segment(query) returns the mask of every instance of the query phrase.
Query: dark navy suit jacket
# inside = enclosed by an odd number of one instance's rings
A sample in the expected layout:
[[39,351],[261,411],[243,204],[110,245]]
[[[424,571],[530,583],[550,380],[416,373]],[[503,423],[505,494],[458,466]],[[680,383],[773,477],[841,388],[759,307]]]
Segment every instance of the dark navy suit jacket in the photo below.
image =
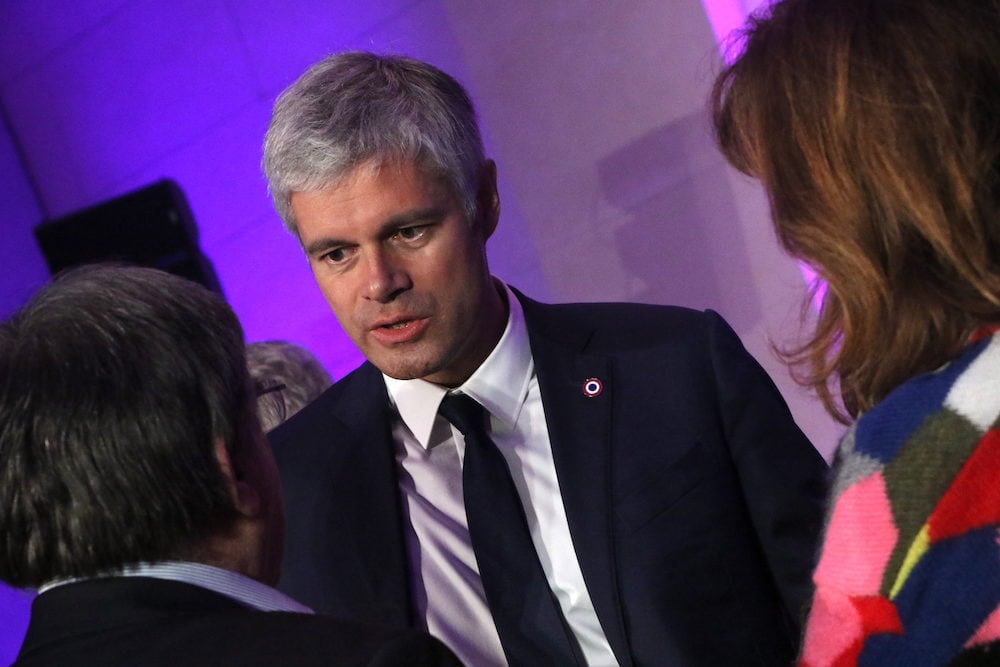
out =
[[315,615],[251,610],[229,598],[194,585],[145,577],[115,577],[65,584],[40,594],[33,602],[28,630],[19,656],[13,667],[175,667],[180,665],[198,667],[269,667],[273,666],[304,667],[362,666],[369,667],[460,667],[459,661],[437,640],[411,630],[395,629]]
[[[576,553],[603,629],[621,665],[782,665],[794,660],[804,608],[811,594],[810,579],[826,487],[826,464],[795,425],[777,389],[718,314],[671,307],[628,304],[540,304],[518,294],[522,301],[558,477]],[[378,369],[366,362],[271,435],[286,495],[288,522],[284,577],[278,587],[319,610],[374,621],[414,624],[389,401]],[[599,378],[604,390],[588,397],[582,388],[589,378]]]

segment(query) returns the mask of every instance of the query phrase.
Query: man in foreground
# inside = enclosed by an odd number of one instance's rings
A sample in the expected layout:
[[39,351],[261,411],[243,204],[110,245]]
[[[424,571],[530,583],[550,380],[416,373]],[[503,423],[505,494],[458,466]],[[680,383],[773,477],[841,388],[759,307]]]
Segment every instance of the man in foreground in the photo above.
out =
[[322,617],[270,587],[278,579],[284,528],[281,493],[275,465],[255,414],[255,392],[246,368],[241,328],[230,308],[217,296],[194,283],[150,268],[93,267],[72,271],[41,290],[24,309],[0,326],[0,579],[19,587],[40,587],[16,667],[59,665],[457,665],[444,647],[427,636]]
[[430,65],[406,58],[349,52],[328,58],[305,73],[277,102],[265,144],[264,167],[277,210],[302,245],[319,286],[342,327],[369,360],[271,435],[289,502],[288,566],[281,587],[322,610],[369,620],[387,619],[430,630],[470,665],[779,665],[793,660],[822,507],[826,465],[794,424],[777,390],[717,313],[632,304],[550,305],[539,304],[490,276],[484,245],[500,220],[495,164],[485,158],[471,102],[457,81]]

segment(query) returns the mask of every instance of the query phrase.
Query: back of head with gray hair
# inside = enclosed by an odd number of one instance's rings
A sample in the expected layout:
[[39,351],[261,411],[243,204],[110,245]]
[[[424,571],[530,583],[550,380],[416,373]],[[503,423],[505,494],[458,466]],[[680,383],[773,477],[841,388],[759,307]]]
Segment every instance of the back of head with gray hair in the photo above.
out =
[[242,330],[233,312],[220,297],[194,282],[153,269],[111,266],[88,266],[67,272],[41,290],[22,310],[0,325],[0,579],[16,586],[36,586],[55,579],[91,577],[138,563],[197,556],[205,539],[228,527],[238,514],[215,454],[217,440],[224,444],[237,468],[247,459],[255,436],[254,398],[245,360]]
[[364,52],[349,52],[329,56],[309,69],[277,99],[265,140],[262,165],[275,206],[289,231],[297,234],[297,225],[289,203],[292,192],[311,191],[334,185],[364,162],[380,164],[393,160],[411,161],[450,186],[471,221],[475,216],[479,172],[485,158],[473,106],[463,87],[448,74],[428,64],[407,57],[380,55]]

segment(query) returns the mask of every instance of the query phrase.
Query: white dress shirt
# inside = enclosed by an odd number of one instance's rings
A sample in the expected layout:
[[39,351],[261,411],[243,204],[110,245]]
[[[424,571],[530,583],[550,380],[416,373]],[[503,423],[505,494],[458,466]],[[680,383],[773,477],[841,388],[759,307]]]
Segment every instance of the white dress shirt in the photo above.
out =
[[175,581],[194,585],[214,592],[234,600],[252,609],[260,611],[282,611],[312,614],[313,610],[271,587],[233,571],[205,564],[186,561],[165,561],[154,563],[143,563],[116,571],[104,573],[98,577],[82,579],[66,579],[47,583],[39,589],[39,594],[64,584],[100,578],[129,576],[136,577],[147,577]]
[[[463,435],[436,412],[447,388],[421,380],[398,380],[383,376],[398,416],[393,425],[404,508],[409,520],[407,538],[415,605],[429,632],[446,643],[466,665],[506,665],[497,631],[485,598],[467,528],[462,485]],[[509,307],[508,323],[497,346],[472,376],[456,390],[472,397],[490,412],[491,437],[506,459],[526,513],[530,533],[546,577],[590,666],[617,665],[590,599],[572,542],[558,481],[522,309],[515,296],[504,286]]]

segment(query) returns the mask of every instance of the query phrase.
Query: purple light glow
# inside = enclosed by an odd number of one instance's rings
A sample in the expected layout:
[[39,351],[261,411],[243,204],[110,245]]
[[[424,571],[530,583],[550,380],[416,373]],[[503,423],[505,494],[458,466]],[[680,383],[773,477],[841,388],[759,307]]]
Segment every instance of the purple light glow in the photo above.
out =
[[31,601],[33,597],[30,593],[12,588],[0,584],[0,664],[10,664],[17,655],[22,639],[27,628]]
[[742,49],[743,40],[733,33],[743,26],[748,16],[757,11],[769,6],[774,0],[701,0],[707,18],[711,26],[721,53],[726,63],[730,63]]
[[749,13],[745,0],[702,0],[705,13],[711,26],[721,53],[727,64],[732,61],[733,56],[740,51],[735,44],[730,45],[728,41],[732,32],[742,26]]
[[812,303],[813,307],[817,312],[821,309],[827,290],[827,286],[812,267],[803,262],[799,262],[799,268],[800,272],[812,295]]

